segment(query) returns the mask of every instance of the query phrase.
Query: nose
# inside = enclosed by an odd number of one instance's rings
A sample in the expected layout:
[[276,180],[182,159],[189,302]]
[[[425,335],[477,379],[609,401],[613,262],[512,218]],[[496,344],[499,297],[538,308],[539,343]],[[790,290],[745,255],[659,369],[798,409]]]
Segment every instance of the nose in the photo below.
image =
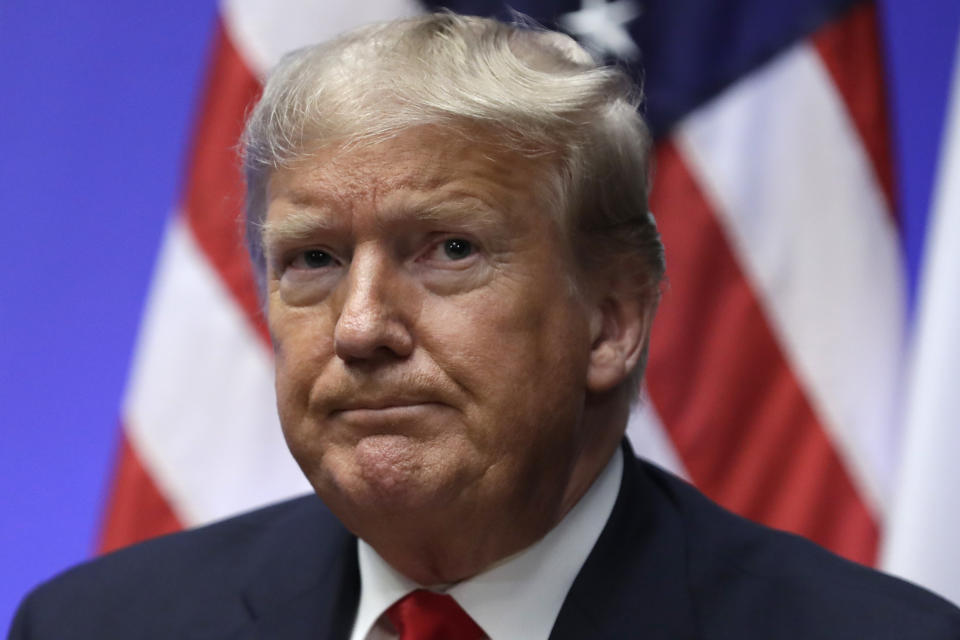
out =
[[334,332],[334,349],[337,356],[347,362],[354,362],[384,358],[405,358],[412,353],[414,341],[403,313],[404,293],[401,289],[401,279],[395,266],[391,265],[389,260],[370,252],[358,251],[353,256],[347,276],[343,284],[347,289]]

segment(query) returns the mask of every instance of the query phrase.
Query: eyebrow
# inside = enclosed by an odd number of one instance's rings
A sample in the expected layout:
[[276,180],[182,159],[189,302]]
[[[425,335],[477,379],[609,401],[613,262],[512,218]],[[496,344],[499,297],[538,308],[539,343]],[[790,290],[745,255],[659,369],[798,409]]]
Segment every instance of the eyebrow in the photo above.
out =
[[281,245],[308,239],[320,233],[334,229],[336,225],[326,212],[311,208],[300,208],[287,212],[281,221],[264,221],[261,225],[261,236],[264,250],[271,246]]
[[417,221],[452,224],[470,230],[477,230],[500,226],[502,218],[497,215],[498,209],[477,196],[465,194],[453,194],[428,198],[416,206],[413,216]]
[[[427,198],[400,211],[387,209],[383,214],[387,224],[393,221],[409,220],[417,222],[448,224],[464,230],[477,232],[499,227],[502,221],[492,206],[479,197],[468,194],[446,194]],[[332,217],[332,212],[325,207],[317,207],[298,199],[292,202],[295,207],[284,214],[280,221],[266,221],[261,224],[262,245],[265,251],[270,247],[303,241],[338,228],[338,224]]]

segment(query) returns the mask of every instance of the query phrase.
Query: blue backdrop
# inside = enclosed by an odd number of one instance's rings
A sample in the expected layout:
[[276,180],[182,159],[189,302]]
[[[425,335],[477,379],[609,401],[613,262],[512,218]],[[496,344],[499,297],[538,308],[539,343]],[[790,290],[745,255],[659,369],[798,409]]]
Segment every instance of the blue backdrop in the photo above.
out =
[[[162,228],[176,201],[216,9],[215,0],[176,0],[130,3],[101,0],[0,0],[0,344],[0,401],[3,438],[0,447],[0,555],[0,630],[27,589],[68,565],[88,557],[93,549],[117,437],[117,423],[130,358]],[[926,0],[921,11],[913,0],[884,0],[879,4],[887,38],[900,196],[907,221],[907,255],[914,274],[922,242],[960,16],[957,0]]]

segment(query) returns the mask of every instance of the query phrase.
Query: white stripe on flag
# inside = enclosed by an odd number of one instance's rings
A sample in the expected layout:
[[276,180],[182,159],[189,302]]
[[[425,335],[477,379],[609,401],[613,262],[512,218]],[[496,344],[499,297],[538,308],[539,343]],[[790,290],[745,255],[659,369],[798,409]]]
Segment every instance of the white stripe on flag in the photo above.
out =
[[627,428],[627,434],[636,453],[640,456],[685,479],[689,479],[689,475],[683,465],[672,441],[667,433],[648,396],[644,389],[638,402],[632,407]]
[[262,78],[278,62],[282,55],[294,49],[328,39],[344,31],[369,22],[387,20],[423,13],[420,4],[413,0],[225,0],[222,6],[223,19],[231,39],[254,74]]
[[898,486],[884,542],[882,567],[924,585],[960,605],[960,472],[957,465],[960,452],[960,279],[960,49],[958,45],[952,84],[952,93],[925,251],[905,414],[904,450]]
[[811,46],[795,46],[682,122],[677,143],[713,206],[746,275],[757,292],[772,329],[870,509],[881,516],[887,503],[897,444],[896,422],[903,324],[903,282],[896,230],[862,143],[822,61]]
[[150,475],[185,526],[193,526],[311,490],[284,444],[276,413],[271,355],[206,261],[180,215],[167,228],[144,317],[126,401],[125,414],[128,437]]

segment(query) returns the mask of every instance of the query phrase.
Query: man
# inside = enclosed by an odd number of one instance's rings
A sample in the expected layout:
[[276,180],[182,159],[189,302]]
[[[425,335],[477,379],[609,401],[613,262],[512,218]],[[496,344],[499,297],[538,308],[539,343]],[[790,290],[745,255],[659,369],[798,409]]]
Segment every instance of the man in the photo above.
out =
[[959,638],[960,611],[924,591],[845,562],[803,541],[747,523],[715,506],[684,483],[634,458],[622,435],[642,371],[663,268],[662,248],[646,203],[650,140],[636,109],[640,94],[619,70],[598,65],[571,40],[559,34],[448,13],[364,28],[287,57],[272,76],[247,126],[243,144],[248,187],[247,228],[276,354],[278,407],[286,441],[317,495],[128,549],[69,572],[31,594],[15,619],[12,638],[626,638]]

